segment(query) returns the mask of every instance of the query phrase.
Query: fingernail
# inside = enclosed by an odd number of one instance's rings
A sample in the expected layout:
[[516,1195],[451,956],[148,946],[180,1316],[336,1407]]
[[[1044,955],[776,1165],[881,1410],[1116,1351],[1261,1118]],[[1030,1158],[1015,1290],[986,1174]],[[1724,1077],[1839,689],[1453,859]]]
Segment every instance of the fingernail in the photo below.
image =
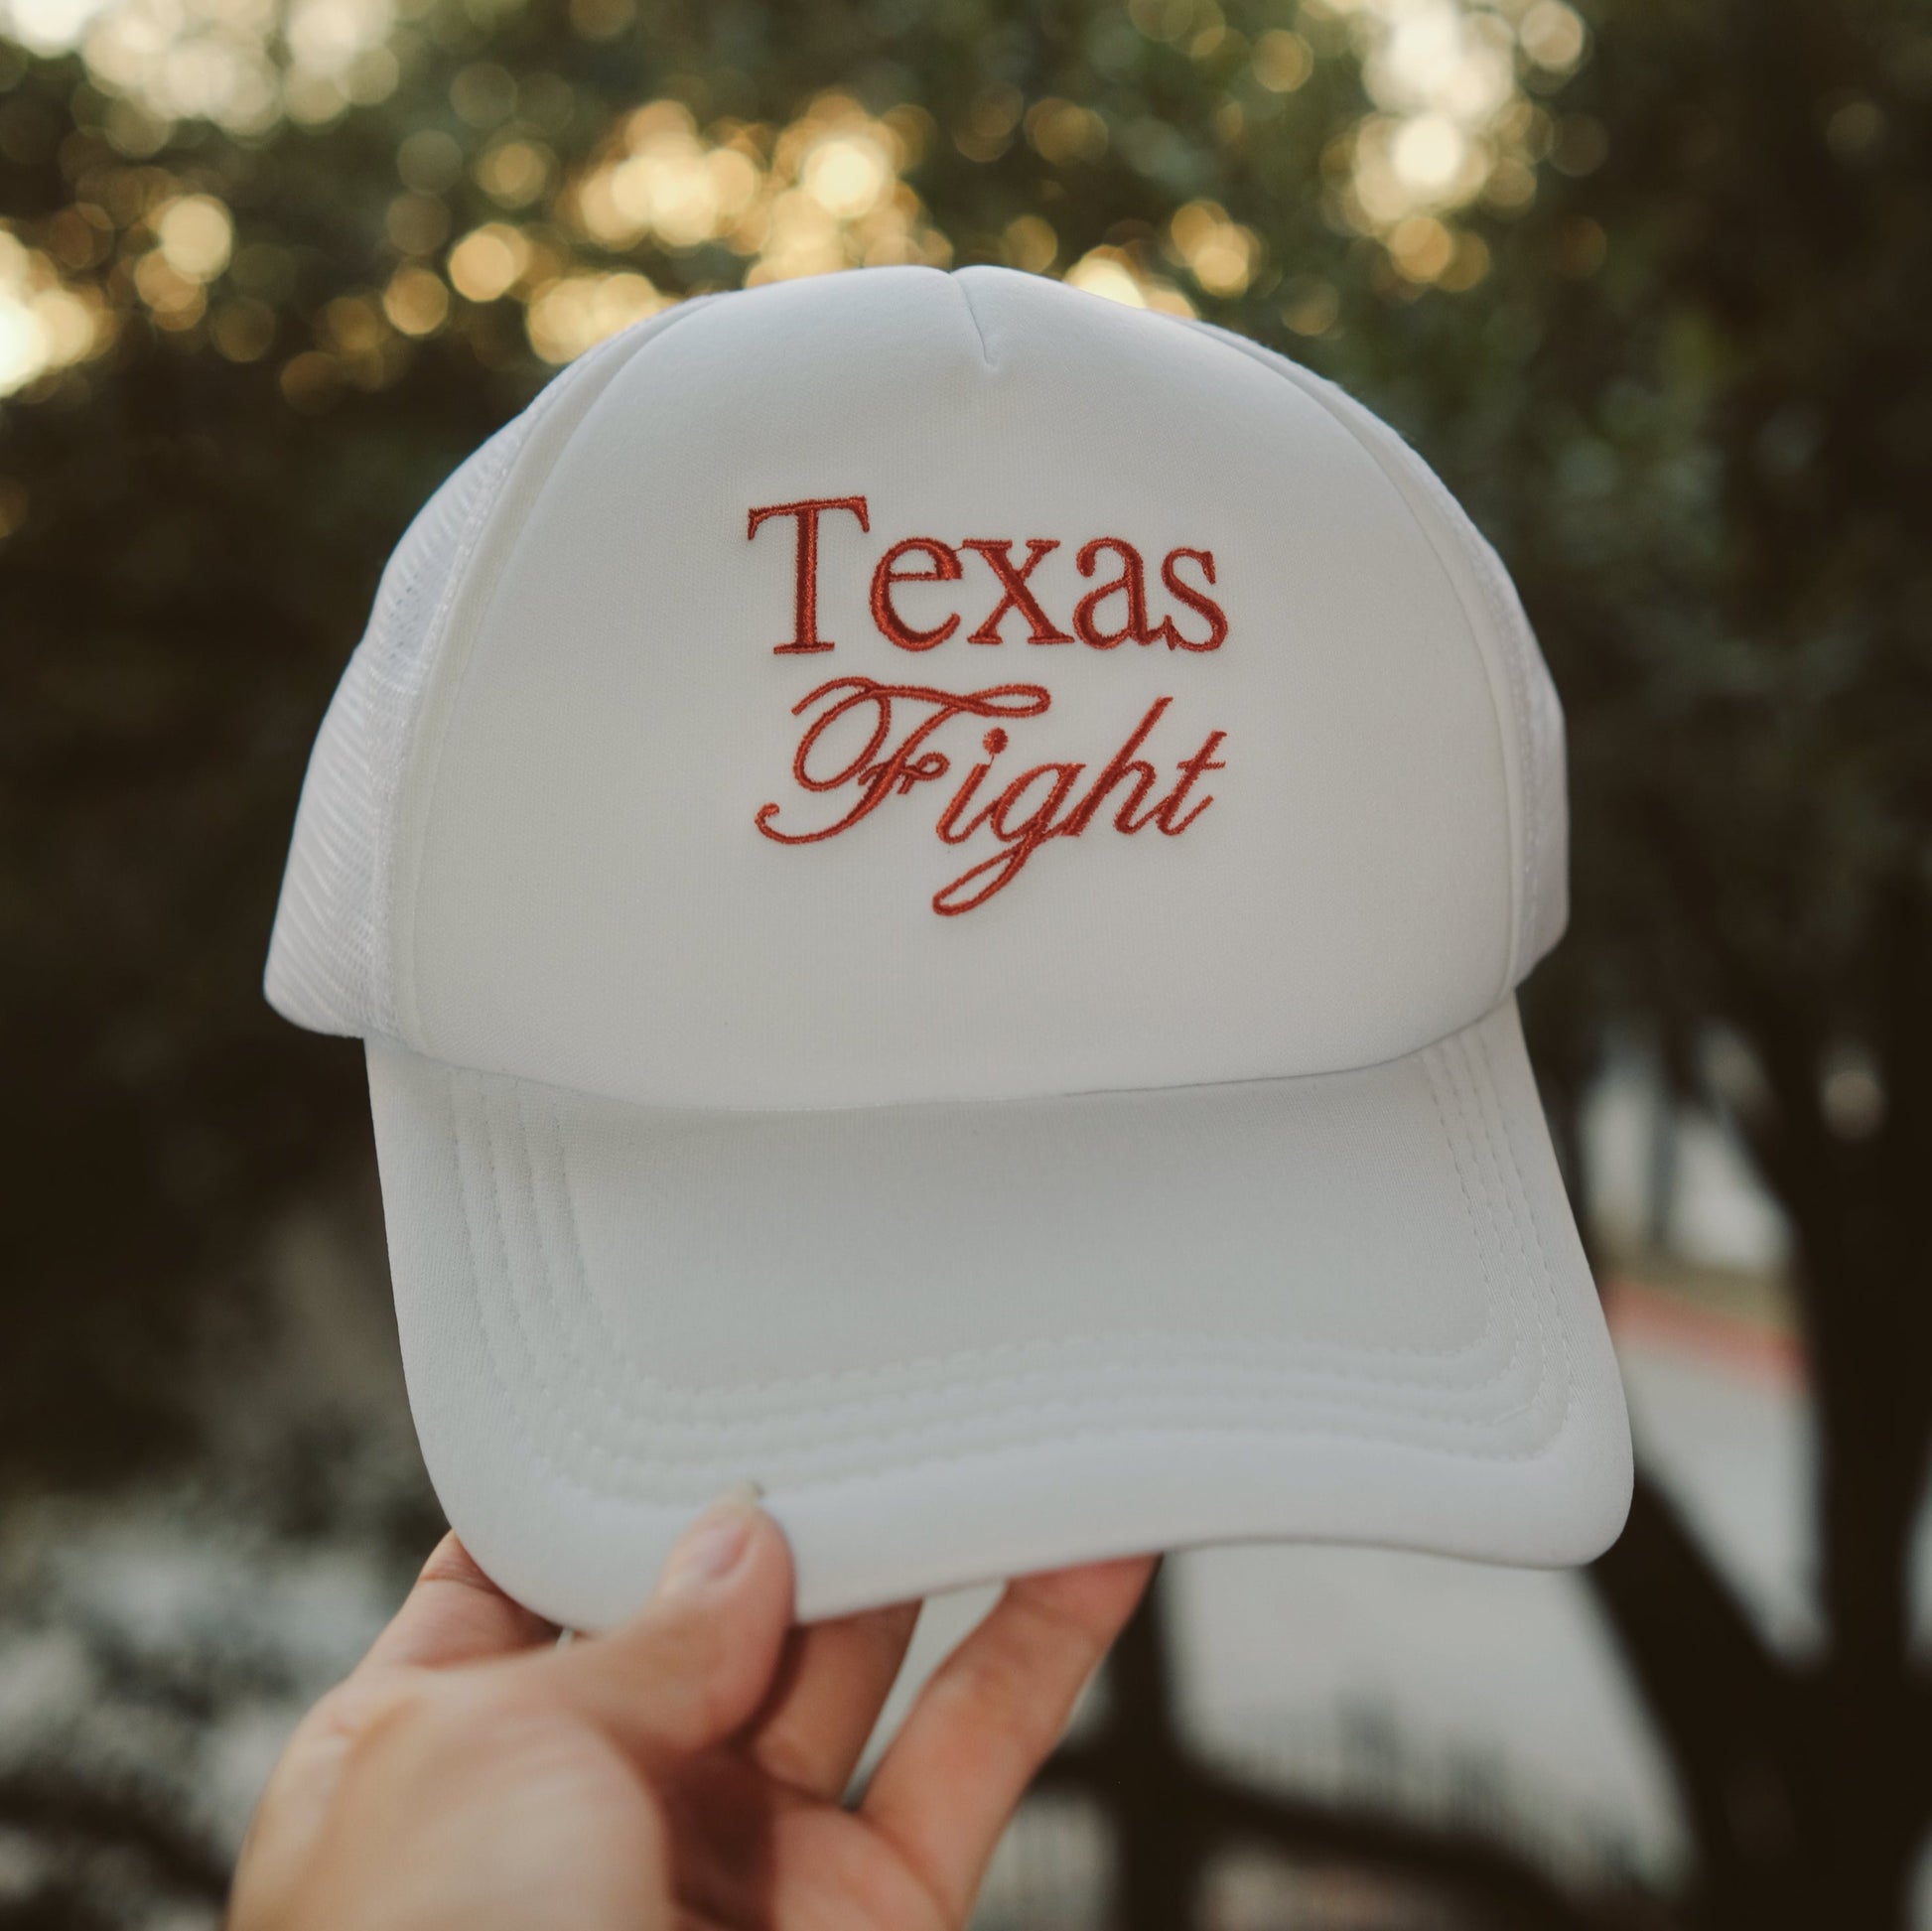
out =
[[761,1492],[755,1483],[742,1483],[729,1490],[689,1527],[670,1553],[660,1587],[665,1595],[686,1593],[717,1584],[734,1569],[748,1546],[752,1530],[752,1513]]

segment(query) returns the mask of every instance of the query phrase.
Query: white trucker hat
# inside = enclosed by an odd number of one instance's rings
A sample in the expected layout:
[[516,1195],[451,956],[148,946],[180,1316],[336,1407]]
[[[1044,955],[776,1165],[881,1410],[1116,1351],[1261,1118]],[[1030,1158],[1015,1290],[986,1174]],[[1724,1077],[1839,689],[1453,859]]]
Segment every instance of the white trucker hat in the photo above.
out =
[[1562,715],[1519,604],[1493,553],[1412,451],[1340,390],[1237,337],[1000,269],[859,271],[685,303],[586,354],[445,483],[401,543],[314,750],[271,947],[268,996],[295,1023],[365,1039],[401,1341],[423,1451],[451,1523],[501,1586],[560,1623],[599,1628],[637,1605],[687,1518],[729,1485],[755,1480],[790,1538],[808,1618],[1086,1558],[1249,1537],[1348,1539],[1552,1566],[1598,1554],[1625,1516],[1631,1464],[1619,1380],[1525,1056],[1513,992],[1566,921]]

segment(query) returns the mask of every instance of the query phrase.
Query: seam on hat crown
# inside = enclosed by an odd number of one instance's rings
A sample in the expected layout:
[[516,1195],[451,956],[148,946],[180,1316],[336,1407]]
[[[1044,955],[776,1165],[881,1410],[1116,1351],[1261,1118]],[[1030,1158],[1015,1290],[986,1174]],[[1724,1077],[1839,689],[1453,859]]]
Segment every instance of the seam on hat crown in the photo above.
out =
[[972,295],[972,276],[969,270],[947,276],[960,299],[975,339],[983,369],[990,374],[996,366],[988,344],[985,329]]
[[[1546,667],[1502,564],[1446,484],[1398,433],[1340,387],[1247,338],[1207,322],[1183,319],[1181,325],[1218,339],[1287,378],[1341,426],[1389,478],[1439,557],[1471,630],[1496,716],[1508,811],[1511,932],[1497,999],[1512,991],[1561,934],[1568,912],[1562,882],[1566,837],[1561,789],[1562,711]],[[1554,886],[1543,875],[1555,865]]]
[[341,680],[319,733],[306,776],[269,951],[264,987],[272,1006],[297,1024],[326,1033],[394,1036],[396,1030],[387,961],[386,889],[393,804],[448,602],[481,509],[494,493],[523,428],[519,417],[465,460],[414,518],[383,572],[367,627]]
[[590,378],[608,363],[621,364],[645,337],[697,305],[691,303],[614,338],[574,363],[453,472],[413,520],[385,568],[367,624],[329,707],[312,753],[269,950],[263,989],[276,1011],[300,1026],[323,1033],[419,1042],[420,1032],[406,972],[407,919],[397,913],[413,899],[413,852],[405,807],[419,751],[441,718],[436,694],[451,681],[447,660],[466,661],[469,630],[461,621],[479,585],[493,585],[503,546],[491,542],[503,504],[523,495],[535,433],[573,396],[578,421],[604,384]]

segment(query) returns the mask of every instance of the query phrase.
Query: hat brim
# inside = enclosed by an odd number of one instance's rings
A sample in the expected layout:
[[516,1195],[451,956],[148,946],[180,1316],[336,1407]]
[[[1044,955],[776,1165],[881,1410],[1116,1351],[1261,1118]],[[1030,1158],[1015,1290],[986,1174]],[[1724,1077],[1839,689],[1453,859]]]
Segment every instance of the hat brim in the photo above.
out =
[[447,1064],[371,1041],[368,1065],[404,1363],[425,1458],[452,1525],[501,1587],[560,1624],[598,1629],[636,1607],[691,1514],[734,1482],[758,1481],[795,1551],[799,1615],[814,1618],[1071,1562],[1211,1542],[1288,1538],[1369,1542],[1527,1565],[1577,1564],[1599,1554],[1621,1528],[1631,1487],[1627,1420],[1599,1305],[1574,1228],[1510,999],[1468,1030],[1400,1060],[1343,1074],[1020,1102],[759,1114],[650,1110]]

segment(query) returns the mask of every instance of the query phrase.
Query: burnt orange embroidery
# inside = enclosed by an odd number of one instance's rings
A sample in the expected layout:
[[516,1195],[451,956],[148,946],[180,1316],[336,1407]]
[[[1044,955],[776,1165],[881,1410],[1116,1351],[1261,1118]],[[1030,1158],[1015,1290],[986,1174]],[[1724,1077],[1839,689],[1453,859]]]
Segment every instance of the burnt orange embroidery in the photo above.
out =
[[1116,785],[1131,772],[1135,774],[1134,786],[1114,817],[1117,830],[1128,833],[1136,832],[1146,820],[1132,821],[1132,815],[1157,780],[1156,768],[1137,754],[1173,700],[1162,696],[1150,708],[1132,734],[1101,772],[1095,783],[1068,820],[1067,835],[1077,836],[1083,833]]
[[1016,569],[1011,558],[1012,540],[966,539],[960,547],[978,552],[996,572],[1004,592],[1001,601],[968,638],[975,644],[997,644],[1003,641],[999,627],[1010,611],[1017,611],[1030,625],[1030,643],[1072,642],[1072,638],[1058,628],[1028,587],[1028,580],[1042,558],[1060,546],[1056,539],[1029,539],[1027,564]]
[[[1067,759],[1032,763],[1008,775],[1000,765],[1011,745],[1008,724],[1047,713],[1052,697],[1040,684],[1007,683],[966,692],[849,675],[820,683],[792,708],[804,722],[791,762],[792,778],[805,798],[835,794],[832,821],[814,829],[777,821],[793,808],[768,801],[753,814],[759,833],[783,846],[822,842],[851,830],[892,798],[946,780],[949,791],[933,826],[941,844],[962,847],[983,831],[996,846],[931,896],[933,912],[951,918],[976,908],[1010,886],[1048,841],[1081,838],[1106,812],[1116,832],[1133,837],[1151,826],[1169,838],[1182,835],[1216,800],[1203,786],[1210,773],[1224,770],[1225,731],[1211,731],[1166,786],[1147,749],[1175,700],[1156,698],[1112,756],[1100,765]],[[1029,581],[1060,540],[1029,537],[1025,563],[1015,564],[1013,539],[968,539],[955,546],[935,536],[897,539],[877,561],[870,579],[871,620],[888,643],[910,652],[928,652],[960,632],[962,614],[928,606],[937,621],[923,626],[909,621],[895,599],[900,585],[959,582],[964,549],[983,556],[1000,586],[1000,600],[968,637],[972,643],[998,645],[1007,616],[1018,615],[1032,643],[1083,642],[1110,651],[1128,640],[1193,652],[1216,651],[1229,635],[1229,619],[1213,595],[1218,575],[1212,550],[1179,546],[1165,554],[1160,575],[1174,614],[1152,620],[1144,555],[1124,536],[1093,537],[1075,553],[1078,575],[1094,581],[1104,555],[1116,559],[1117,573],[1079,598],[1069,635],[1046,611]],[[869,501],[864,495],[769,504],[748,510],[748,542],[773,516],[796,519],[794,632],[776,654],[828,651],[834,643],[819,633],[817,600],[821,518],[828,512],[849,512],[870,535]],[[938,736],[958,717],[980,718],[982,756],[959,774]],[[1206,627],[1201,635],[1183,634],[1176,618],[1183,609]],[[1199,582],[1180,574],[1186,562],[1195,564]]]
[[1213,759],[1213,754],[1225,740],[1225,732],[1216,731],[1211,734],[1198,752],[1177,765],[1182,780],[1152,814],[1153,820],[1165,835],[1177,836],[1199,817],[1214,800],[1212,793],[1202,797],[1190,812],[1176,819],[1173,814],[1183,802],[1196,779],[1207,771],[1226,768],[1224,761]]
[[[875,624],[890,641],[909,651],[926,651],[945,641],[957,630],[960,621],[957,614],[949,615],[942,623],[922,630],[907,624],[898,616],[892,602],[892,587],[895,583],[956,581],[963,575],[959,554],[948,545],[934,538],[911,537],[895,544],[881,559],[872,578],[871,609]],[[900,570],[896,567],[898,559],[912,551],[927,556],[933,567],[928,570]]]
[[[956,916],[977,907],[1011,883],[1037,847],[1061,829],[1052,820],[1085,766],[1079,763],[1044,763],[1021,773],[1002,792],[986,816],[1004,848],[967,871],[936,893],[931,901],[933,910],[943,916]],[[1008,814],[1037,779],[1052,774],[1053,782],[1046,794],[1022,821],[1011,823]],[[961,893],[981,880],[977,890]]]
[[1211,586],[1217,582],[1213,554],[1206,550],[1180,547],[1169,552],[1162,565],[1162,582],[1169,592],[1209,622],[1209,632],[1204,639],[1196,641],[1181,635],[1171,618],[1163,621],[1159,633],[1169,646],[1196,652],[1217,650],[1228,635],[1228,621],[1221,607],[1198,590],[1182,582],[1176,575],[1176,563],[1184,557],[1200,564],[1206,583]]
[[[1076,563],[1081,577],[1092,577],[1101,551],[1112,550],[1122,561],[1122,574],[1084,596],[1076,608],[1073,626],[1080,638],[1094,648],[1113,649],[1128,638],[1142,644],[1153,640],[1148,624],[1144,564],[1136,547],[1119,537],[1100,537],[1087,542],[1078,553]],[[1100,629],[1097,615],[1100,605],[1117,594],[1124,594],[1126,602],[1125,618],[1119,629],[1109,631]]]
[[774,654],[806,653],[831,650],[835,643],[818,635],[816,603],[819,521],[821,513],[834,510],[848,511],[856,516],[863,531],[870,532],[867,501],[864,495],[831,499],[811,499],[751,508],[748,512],[748,541],[754,538],[762,523],[773,516],[797,516],[798,524],[795,572],[795,609],[792,640],[774,647]]
[[1004,729],[996,726],[984,734],[983,745],[990,759],[975,764],[958,791],[942,813],[936,827],[937,835],[947,843],[963,843],[990,817],[994,807],[987,807],[965,824],[956,829],[960,813],[973,801],[980,783],[992,767],[991,760],[1007,748],[1010,739]]
[[[999,722],[983,733],[984,759],[974,763],[938,816],[935,829],[942,842],[958,846],[986,827],[1001,847],[934,893],[931,908],[941,916],[955,916],[980,906],[1013,882],[1039,847],[1054,838],[1082,836],[1125,779],[1133,786],[1113,816],[1117,830],[1132,835],[1152,824],[1171,837],[1180,835],[1214,801],[1211,794],[1189,801],[1193,786],[1206,772],[1226,768],[1215,757],[1227,734],[1213,731],[1193,756],[1176,763],[1179,781],[1148,809],[1140,810],[1157,781],[1156,767],[1138,755],[1173,700],[1158,698],[1076,803],[1075,794],[1088,767],[1084,762],[1057,761],[1033,764],[999,786],[991,804],[978,805],[979,796],[1011,739]],[[802,790],[820,794],[854,786],[854,800],[841,816],[819,829],[795,831],[776,826],[780,804],[768,802],[754,815],[758,830],[772,841],[793,846],[820,842],[849,830],[894,796],[947,776],[952,760],[931,741],[951,720],[964,715],[1007,721],[1038,716],[1050,709],[1050,694],[1037,684],[1008,684],[965,693],[852,676],[824,682],[793,707],[794,717],[816,710],[793,755],[792,771]],[[873,721],[864,743],[833,771],[814,771],[813,757],[829,730],[869,705]],[[897,706],[924,706],[928,714],[907,729],[900,726]]]
[[[1037,685],[1012,684],[961,694],[915,685],[890,685],[861,675],[827,681],[792,707],[797,717],[828,696],[841,693],[806,729],[793,759],[793,773],[802,788],[821,793],[857,781],[859,798],[845,816],[819,830],[797,833],[777,830],[772,823],[781,807],[770,801],[758,810],[755,821],[760,833],[783,844],[808,844],[838,835],[874,811],[896,789],[904,796],[919,782],[939,779],[951,766],[944,753],[922,751],[927,740],[952,718],[963,714],[991,717],[1021,718],[1038,715],[1050,707],[1050,694]],[[877,707],[874,729],[861,752],[831,776],[813,777],[806,767],[811,754],[824,732],[853,709],[866,703]],[[880,759],[892,736],[896,701],[932,705],[933,713]]]

